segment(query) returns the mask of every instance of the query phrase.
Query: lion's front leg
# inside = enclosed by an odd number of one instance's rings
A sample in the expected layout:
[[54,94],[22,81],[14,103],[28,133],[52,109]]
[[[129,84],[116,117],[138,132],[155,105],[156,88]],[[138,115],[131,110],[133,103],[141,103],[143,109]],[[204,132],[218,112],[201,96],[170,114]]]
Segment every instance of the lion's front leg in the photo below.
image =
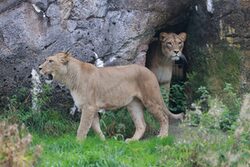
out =
[[80,108],[81,113],[81,117],[80,124],[77,131],[77,138],[78,140],[82,140],[85,139],[90,127],[91,127],[96,111],[97,112],[93,107],[89,107],[87,108]]

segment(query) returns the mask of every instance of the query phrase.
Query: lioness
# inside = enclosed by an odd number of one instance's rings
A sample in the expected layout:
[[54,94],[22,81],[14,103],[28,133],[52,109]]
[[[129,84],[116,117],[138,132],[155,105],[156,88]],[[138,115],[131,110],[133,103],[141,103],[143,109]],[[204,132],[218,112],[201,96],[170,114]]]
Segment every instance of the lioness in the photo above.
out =
[[183,58],[186,62],[186,59],[182,52],[186,38],[186,33],[183,32],[178,35],[174,33],[170,33],[162,32],[160,35],[159,40],[154,42],[152,45],[151,49],[150,49],[147,57],[146,66],[155,74],[160,85],[163,85],[169,92],[170,86],[170,84],[172,76],[173,63],[181,58]]
[[76,105],[82,113],[79,127],[77,131],[77,139],[85,139],[90,127],[99,135],[101,139],[105,138],[100,128],[98,113],[98,110],[103,109],[114,109],[126,106],[132,118],[136,128],[135,134],[131,137],[125,141],[138,140],[143,136],[146,128],[146,124],[144,120],[143,106],[147,107],[149,110],[160,123],[160,132],[158,136],[162,137],[168,135],[168,125],[169,123],[168,116],[178,119],[182,119],[182,114],[175,115],[169,112],[165,105],[160,93],[160,89],[156,77],[151,71],[144,67],[137,65],[132,65],[112,67],[106,67],[98,68],[91,64],[77,60],[67,53],[58,53],[49,57],[48,57],[44,63],[38,67],[41,74],[49,76],[49,78],[61,82],[66,85],[69,89]]

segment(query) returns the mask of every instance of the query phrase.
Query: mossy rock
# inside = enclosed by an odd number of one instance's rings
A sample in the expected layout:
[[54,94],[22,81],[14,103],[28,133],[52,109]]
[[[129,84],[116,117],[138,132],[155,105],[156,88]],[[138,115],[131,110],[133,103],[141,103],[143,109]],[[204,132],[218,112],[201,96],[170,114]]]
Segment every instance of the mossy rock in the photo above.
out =
[[239,50],[235,49],[225,46],[210,46],[208,47],[203,47],[197,48],[193,47],[192,55],[190,55],[192,60],[192,65],[188,75],[188,82],[191,87],[193,91],[197,90],[200,85],[204,86],[208,88],[212,95],[220,95],[226,83],[230,83],[237,92],[239,92],[240,86],[240,77],[241,53]]

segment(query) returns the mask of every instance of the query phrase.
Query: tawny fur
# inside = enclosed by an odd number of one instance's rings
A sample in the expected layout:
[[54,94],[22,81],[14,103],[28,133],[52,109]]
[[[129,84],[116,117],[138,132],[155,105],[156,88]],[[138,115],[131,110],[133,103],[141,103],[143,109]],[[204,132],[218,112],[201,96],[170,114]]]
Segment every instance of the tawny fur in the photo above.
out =
[[97,112],[101,109],[115,109],[126,106],[134,122],[136,129],[135,133],[132,138],[127,139],[127,141],[134,140],[139,140],[143,135],[146,129],[146,125],[143,112],[144,106],[149,109],[149,111],[160,123],[160,130],[159,137],[168,136],[168,125],[169,123],[168,116],[178,119],[182,119],[182,114],[175,115],[169,112],[165,105],[160,93],[160,89],[156,77],[151,71],[144,67],[137,65],[131,65],[123,66],[98,68],[91,64],[80,61],[72,57],[66,53],[59,53],[52,56],[48,57],[44,63],[39,67],[41,74],[46,75],[52,74],[54,80],[61,82],[66,85],[69,89],[76,105],[82,113],[79,127],[77,133],[77,139],[85,139],[90,127],[104,140],[104,136],[100,128],[99,119]]
[[169,92],[171,79],[172,78],[173,64],[176,60],[179,60],[182,55],[182,52],[186,38],[186,33],[181,33],[178,35],[174,33],[167,33],[163,32],[161,33],[160,34],[160,39],[156,41],[153,42],[149,51],[147,59],[146,66],[155,74],[160,85],[164,85],[164,86]]

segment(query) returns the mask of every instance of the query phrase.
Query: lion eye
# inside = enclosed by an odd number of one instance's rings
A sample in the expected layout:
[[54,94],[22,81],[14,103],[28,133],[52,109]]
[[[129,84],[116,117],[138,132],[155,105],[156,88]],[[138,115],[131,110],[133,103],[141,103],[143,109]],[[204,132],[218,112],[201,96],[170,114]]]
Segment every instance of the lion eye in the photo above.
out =
[[49,60],[49,63],[53,63],[54,61],[53,60]]
[[180,45],[183,43],[181,42],[177,43]]
[[167,42],[167,45],[172,46],[172,43],[171,42]]

